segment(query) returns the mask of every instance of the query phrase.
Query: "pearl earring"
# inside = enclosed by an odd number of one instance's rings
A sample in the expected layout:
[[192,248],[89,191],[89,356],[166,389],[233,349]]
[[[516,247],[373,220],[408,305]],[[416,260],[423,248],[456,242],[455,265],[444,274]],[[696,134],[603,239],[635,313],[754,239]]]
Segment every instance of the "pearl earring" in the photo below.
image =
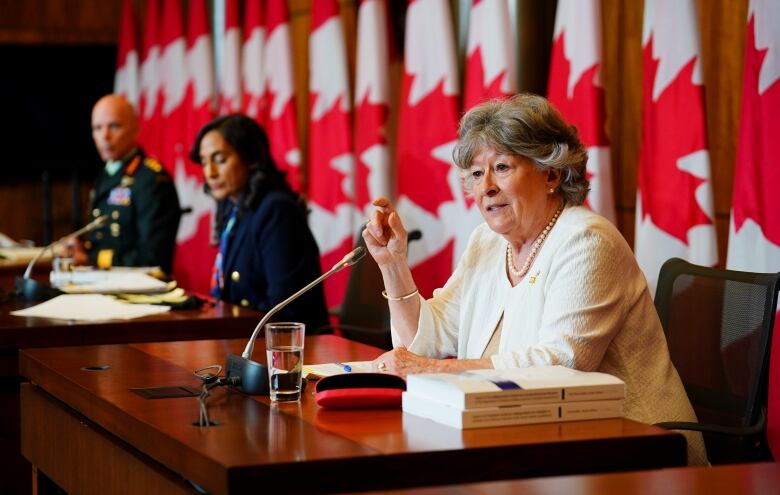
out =
[[550,188],[548,192],[551,194],[554,192],[554,188]]

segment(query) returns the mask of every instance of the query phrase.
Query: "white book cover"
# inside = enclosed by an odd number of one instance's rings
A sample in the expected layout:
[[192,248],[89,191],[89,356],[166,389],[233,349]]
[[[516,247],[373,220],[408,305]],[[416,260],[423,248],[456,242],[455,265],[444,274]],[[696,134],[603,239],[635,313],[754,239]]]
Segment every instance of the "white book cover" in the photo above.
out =
[[563,402],[594,401],[620,399],[625,397],[625,383],[618,378],[608,374],[596,372],[583,372],[560,366],[547,366],[543,367],[477,370],[454,373],[428,373],[407,376],[407,391],[418,396],[428,397],[456,408],[465,409],[524,404],[545,404]]
[[471,409],[458,409],[405,391],[402,396],[402,406],[404,412],[459,429],[481,428],[582,420],[616,418],[623,416],[623,399],[594,401],[549,403],[545,404],[529,404]]

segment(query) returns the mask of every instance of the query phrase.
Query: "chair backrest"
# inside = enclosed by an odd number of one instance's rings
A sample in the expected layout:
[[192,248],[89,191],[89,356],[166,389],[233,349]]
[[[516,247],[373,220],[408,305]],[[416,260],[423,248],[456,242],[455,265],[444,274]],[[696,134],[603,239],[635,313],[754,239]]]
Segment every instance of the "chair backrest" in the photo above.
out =
[[770,345],[780,283],[780,273],[770,274],[733,271],[695,265],[678,258],[672,258],[661,267],[655,299],[655,303],[667,340],[672,361],[680,376],[700,422],[731,427],[753,427],[763,418],[762,409],[766,404]]
[[[385,349],[392,349],[390,333],[390,316],[388,302],[380,295],[384,287],[381,273],[378,266],[369,253],[358,263],[352,266],[343,303],[341,307],[339,319],[342,335],[351,339]],[[421,231],[415,230],[408,233],[408,243],[421,238]],[[365,242],[359,233],[356,245],[365,247]]]

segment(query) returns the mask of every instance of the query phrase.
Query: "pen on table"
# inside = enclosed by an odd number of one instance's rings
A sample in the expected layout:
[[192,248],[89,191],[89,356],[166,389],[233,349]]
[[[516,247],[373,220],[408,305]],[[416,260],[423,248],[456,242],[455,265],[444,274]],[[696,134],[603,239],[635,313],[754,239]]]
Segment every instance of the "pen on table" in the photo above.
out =
[[352,371],[352,367],[349,365],[344,363],[338,362],[333,363],[340,367],[346,372],[350,372]]

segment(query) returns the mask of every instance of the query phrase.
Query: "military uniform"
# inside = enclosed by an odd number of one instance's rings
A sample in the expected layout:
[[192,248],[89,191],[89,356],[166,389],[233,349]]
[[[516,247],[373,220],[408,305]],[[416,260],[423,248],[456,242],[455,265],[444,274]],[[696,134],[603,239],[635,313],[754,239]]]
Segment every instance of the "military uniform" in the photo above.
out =
[[101,170],[91,194],[91,218],[108,215],[106,225],[85,235],[84,246],[92,264],[104,268],[112,266],[160,266],[167,274],[171,271],[176,238],[181,212],[175,187],[171,178],[159,162],[152,158],[146,157],[141,149],[137,148],[130,156],[124,159],[120,170],[111,176],[105,169]]

